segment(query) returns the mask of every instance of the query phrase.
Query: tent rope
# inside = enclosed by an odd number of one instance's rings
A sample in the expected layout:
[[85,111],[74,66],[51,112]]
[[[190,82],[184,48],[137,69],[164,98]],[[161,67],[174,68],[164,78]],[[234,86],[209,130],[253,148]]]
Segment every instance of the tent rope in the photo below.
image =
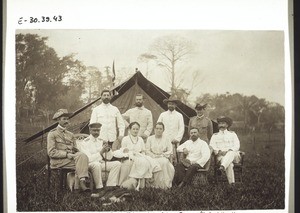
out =
[[43,149],[39,151],[30,156],[15,166],[17,167],[23,164],[29,160],[34,157],[38,154],[45,150],[46,149]]

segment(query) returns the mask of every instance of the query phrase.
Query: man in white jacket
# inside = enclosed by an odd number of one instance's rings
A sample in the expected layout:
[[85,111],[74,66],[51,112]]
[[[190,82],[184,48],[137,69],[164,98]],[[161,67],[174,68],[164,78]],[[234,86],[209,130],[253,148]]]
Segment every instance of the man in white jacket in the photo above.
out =
[[192,179],[198,169],[203,168],[210,158],[211,155],[209,147],[207,143],[199,138],[199,131],[196,127],[192,127],[190,130],[190,140],[188,140],[182,144],[177,148],[177,151],[183,153],[185,157],[176,167],[175,170],[175,176],[173,181],[174,185],[179,185],[177,186],[182,187],[192,182]]
[[164,99],[164,103],[168,105],[168,110],[164,112],[161,113],[157,121],[157,122],[161,122],[164,124],[165,128],[164,134],[173,145],[173,161],[178,164],[178,160],[176,154],[176,149],[182,139],[184,132],[184,122],[182,114],[178,112],[175,110],[178,102],[179,101],[172,98],[169,99]]
[[100,132],[101,127],[101,123],[91,123],[89,126],[90,132],[90,136],[83,140],[78,146],[79,150],[88,156],[89,162],[89,169],[92,173],[95,185],[98,190],[103,189],[102,175],[102,171],[106,171],[110,173],[109,174],[107,179],[106,186],[116,186],[118,183],[119,176],[121,165],[120,161],[106,161],[112,159],[113,153],[108,144],[106,143],[98,137]]
[[111,146],[113,142],[117,140],[121,141],[124,135],[125,128],[125,124],[122,116],[118,108],[110,104],[111,96],[110,91],[108,90],[103,90],[101,94],[102,103],[98,106],[93,109],[90,120],[90,123],[101,123],[102,125],[100,132],[100,139],[101,139],[108,142],[110,146]]
[[228,180],[229,184],[233,184],[235,182],[233,166],[233,162],[238,162],[240,159],[239,149],[240,147],[240,142],[235,132],[231,131],[228,131],[228,129],[232,124],[232,120],[228,117],[222,116],[218,118],[217,119],[219,130],[219,132],[213,134],[210,141],[210,145],[213,149],[214,150],[214,154],[217,155],[217,159],[220,164],[219,171],[220,174],[224,172],[225,172]]

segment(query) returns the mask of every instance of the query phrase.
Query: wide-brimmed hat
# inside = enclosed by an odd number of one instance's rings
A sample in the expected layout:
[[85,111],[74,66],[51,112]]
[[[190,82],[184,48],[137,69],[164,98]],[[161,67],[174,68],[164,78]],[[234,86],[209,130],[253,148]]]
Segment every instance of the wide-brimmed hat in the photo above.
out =
[[226,122],[229,128],[231,126],[233,121],[232,120],[231,118],[225,116],[221,116],[217,118],[217,122],[219,123],[222,122]]
[[100,129],[102,125],[103,124],[99,123],[96,122],[94,123],[89,124],[89,128],[92,129]]
[[164,99],[163,102],[164,104],[168,104],[170,102],[174,102],[172,103],[178,104],[180,101],[179,100],[174,98],[175,97],[171,97],[167,99]]
[[206,108],[207,106],[207,104],[203,104],[197,103],[195,107],[195,110],[201,110]]
[[73,115],[73,113],[69,113],[67,109],[59,109],[54,115],[52,119],[54,120],[58,119],[58,118],[63,116],[66,117],[71,117],[69,116]]

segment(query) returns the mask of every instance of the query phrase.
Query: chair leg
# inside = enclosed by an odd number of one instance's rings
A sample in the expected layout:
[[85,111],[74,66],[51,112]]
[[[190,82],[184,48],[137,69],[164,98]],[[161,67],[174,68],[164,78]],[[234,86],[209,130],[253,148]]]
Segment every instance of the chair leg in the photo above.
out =
[[63,190],[63,186],[64,184],[63,185],[64,179],[64,173],[66,173],[62,170],[60,170],[60,190]]
[[52,169],[48,168],[48,176],[47,181],[48,191],[50,189],[50,185],[51,175],[51,170]]

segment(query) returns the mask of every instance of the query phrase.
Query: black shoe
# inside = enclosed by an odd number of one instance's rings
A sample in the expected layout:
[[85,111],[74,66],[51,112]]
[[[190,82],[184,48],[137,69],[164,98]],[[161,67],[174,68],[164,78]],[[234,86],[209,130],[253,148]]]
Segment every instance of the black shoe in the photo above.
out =
[[90,191],[90,187],[89,189],[86,185],[86,181],[84,180],[80,180],[80,188],[82,192],[86,192]]
[[222,174],[225,174],[225,170],[224,166],[221,165],[217,171],[217,173],[220,177]]

